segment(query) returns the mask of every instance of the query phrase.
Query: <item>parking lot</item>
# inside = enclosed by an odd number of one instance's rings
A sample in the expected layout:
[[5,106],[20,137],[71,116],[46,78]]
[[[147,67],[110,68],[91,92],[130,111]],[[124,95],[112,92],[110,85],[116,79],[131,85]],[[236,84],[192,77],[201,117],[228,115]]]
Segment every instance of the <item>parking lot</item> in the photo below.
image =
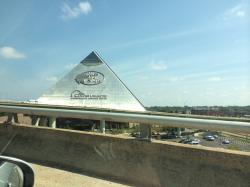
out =
[[[250,140],[245,139],[245,140],[240,138],[227,136],[217,136],[219,137],[214,139],[216,140],[212,141],[208,141],[203,139],[200,144],[205,146],[212,147],[220,147],[229,149],[245,151],[250,151]],[[229,140],[229,144],[225,144],[222,142],[226,140]],[[203,138],[199,137],[197,137],[201,139]]]
[[[247,137],[236,137],[228,135],[223,133],[209,132],[201,132],[199,133],[193,133],[193,134],[180,137],[170,136],[169,138],[165,138],[167,136],[161,136],[164,137],[164,138],[160,140],[166,141],[177,142],[181,143],[194,144],[196,143],[196,144],[209,147],[213,147],[224,148],[232,150],[249,151],[250,153],[250,137],[246,138]],[[210,135],[212,136],[215,135],[214,139],[212,140],[208,140],[203,137],[208,136]],[[191,143],[191,141],[184,141],[186,140],[193,140],[193,142]],[[225,141],[228,141],[228,144],[225,143]]]

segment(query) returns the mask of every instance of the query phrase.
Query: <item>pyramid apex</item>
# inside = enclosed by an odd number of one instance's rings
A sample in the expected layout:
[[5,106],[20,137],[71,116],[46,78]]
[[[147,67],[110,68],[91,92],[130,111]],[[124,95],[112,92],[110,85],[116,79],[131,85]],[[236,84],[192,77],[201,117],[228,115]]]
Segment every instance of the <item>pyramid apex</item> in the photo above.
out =
[[102,64],[103,62],[101,58],[96,51],[92,51],[86,58],[81,61],[81,62],[83,65],[92,66]]

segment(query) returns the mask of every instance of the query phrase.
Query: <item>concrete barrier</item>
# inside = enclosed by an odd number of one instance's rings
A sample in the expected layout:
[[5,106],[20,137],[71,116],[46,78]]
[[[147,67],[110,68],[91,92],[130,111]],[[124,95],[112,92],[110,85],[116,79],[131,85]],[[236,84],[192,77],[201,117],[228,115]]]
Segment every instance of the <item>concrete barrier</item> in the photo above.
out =
[[97,176],[111,180],[115,180],[137,186],[168,186],[172,187],[179,186],[205,186],[209,187],[214,186],[237,187],[235,186],[249,187],[250,181],[250,153],[208,148],[174,143],[158,142],[148,142],[140,141],[130,138],[126,138],[83,132],[74,131],[59,129],[52,129],[44,127],[35,127],[20,125],[11,125],[8,126],[0,125],[0,149],[3,155],[14,156],[32,162],[68,169],[74,171]]

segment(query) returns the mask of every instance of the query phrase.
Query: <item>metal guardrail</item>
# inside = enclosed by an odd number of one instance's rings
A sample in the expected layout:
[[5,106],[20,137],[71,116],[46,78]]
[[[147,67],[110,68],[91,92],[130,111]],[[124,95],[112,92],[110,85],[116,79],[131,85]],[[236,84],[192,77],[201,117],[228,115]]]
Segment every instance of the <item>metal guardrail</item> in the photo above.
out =
[[250,122],[250,118],[244,117],[237,117],[219,116],[214,116],[189,114],[171,113],[164,112],[150,111],[133,111],[133,112],[125,110],[121,110],[102,108],[97,108],[80,106],[76,106],[56,105],[51,105],[35,103],[21,102],[12,102],[14,101],[9,102],[5,101],[6,102],[0,101],[0,106],[2,105],[11,106],[15,106],[43,108],[50,108],[63,109],[82,110],[92,111],[109,112],[131,113],[136,114],[155,115],[160,116],[166,116],[179,117],[188,118],[207,119],[217,120],[230,121],[235,121]]
[[154,125],[159,125],[173,127],[187,128],[202,129],[220,131],[236,132],[245,133],[250,133],[250,123],[248,122],[226,121],[222,120],[202,119],[198,119],[190,117],[190,118],[156,115],[150,115],[146,113],[119,112],[105,111],[82,110],[80,109],[71,109],[53,108],[48,106],[46,107],[24,106],[5,105],[1,104],[0,107],[0,112],[15,113],[22,113],[30,115],[45,116],[58,117],[87,119],[98,120],[114,121],[121,122],[129,122]]

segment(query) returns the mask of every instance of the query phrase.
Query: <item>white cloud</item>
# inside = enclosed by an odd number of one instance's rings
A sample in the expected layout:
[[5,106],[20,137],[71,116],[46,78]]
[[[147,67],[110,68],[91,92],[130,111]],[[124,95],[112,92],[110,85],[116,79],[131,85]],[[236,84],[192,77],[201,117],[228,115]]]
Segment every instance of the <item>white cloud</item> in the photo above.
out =
[[156,62],[153,60],[150,64],[151,68],[154,70],[166,70],[167,69],[167,65],[164,61],[160,61]]
[[223,79],[221,77],[215,76],[216,77],[212,77],[208,78],[208,81],[217,82],[221,81]]
[[235,14],[240,17],[244,17],[246,13],[244,12],[246,11],[239,11]]
[[21,59],[26,58],[26,55],[20,52],[19,52],[15,49],[12,47],[7,46],[0,48],[0,54],[3,58],[10,59]]
[[90,11],[91,13],[92,7],[90,3],[86,1],[87,2],[80,2],[79,5],[80,12],[87,15]]
[[51,82],[57,82],[58,81],[58,77],[56,76],[49,76],[44,78],[46,79],[44,80]]
[[171,82],[175,82],[181,80],[183,80],[183,78],[179,77],[170,77],[168,80]]
[[138,40],[133,39],[133,40],[120,44],[116,45],[114,45],[108,49],[111,50],[121,48],[125,48],[130,47],[136,45],[140,45],[149,43],[157,41],[167,40],[176,38],[183,37],[194,34],[201,32],[202,32],[202,29],[196,29],[192,30],[187,30],[179,32],[174,33],[170,33],[163,35],[154,36],[146,38],[136,39]]
[[140,97],[145,99],[145,98],[149,99],[147,98],[152,97],[153,93],[149,91],[150,92],[144,92],[137,95],[140,95]]
[[71,8],[68,4],[64,3],[61,9],[62,11],[62,18],[66,20],[68,19],[72,19],[78,17],[79,14],[77,10]]
[[143,75],[142,75],[138,77],[140,78],[138,79],[143,80],[149,80],[149,76]]
[[225,11],[224,15],[224,19],[227,20],[231,18],[234,18],[238,17],[242,18],[246,16],[246,11],[244,5],[245,4],[239,4],[237,5],[232,8]]
[[63,3],[62,7],[61,8],[62,14],[61,16],[63,20],[67,20],[74,19],[78,17],[82,14],[88,15],[86,14],[88,14],[92,11],[92,7],[90,3],[87,1],[83,2],[80,2],[77,6],[73,7],[70,7],[67,3]]
[[76,63],[73,63],[65,65],[65,68],[68,69],[72,69],[78,64]]

